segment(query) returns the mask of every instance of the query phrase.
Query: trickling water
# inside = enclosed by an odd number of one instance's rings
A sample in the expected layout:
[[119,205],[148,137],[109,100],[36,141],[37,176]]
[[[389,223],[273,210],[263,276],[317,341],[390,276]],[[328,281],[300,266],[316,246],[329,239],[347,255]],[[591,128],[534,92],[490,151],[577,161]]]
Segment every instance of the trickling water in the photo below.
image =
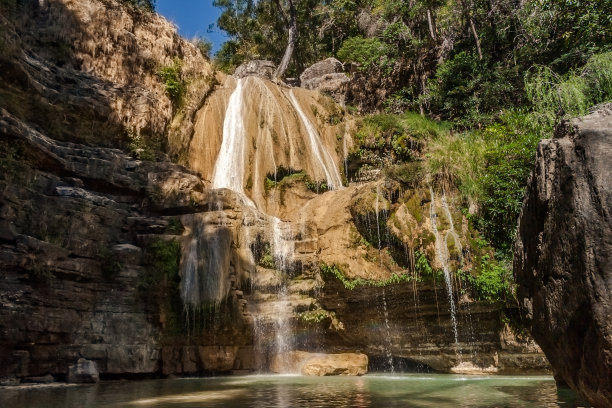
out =
[[244,194],[243,183],[245,171],[244,164],[246,161],[245,155],[246,147],[246,132],[242,115],[243,103],[243,79],[238,79],[236,88],[230,96],[224,120],[223,129],[223,138],[219,153],[216,160],[213,172],[212,183],[212,187],[216,189],[221,188],[226,188],[240,194],[241,196],[249,206],[255,207],[254,203]]
[[313,125],[302,110],[299,103],[295,97],[291,89],[289,93],[290,100],[294,108],[298,114],[308,134],[313,154],[323,170],[326,176],[327,186],[331,189],[339,189],[342,185],[342,180],[331,156],[320,140],[320,136]]
[[287,353],[293,349],[293,333],[291,325],[291,317],[292,311],[287,289],[286,274],[288,270],[289,257],[292,252],[292,241],[285,239],[283,231],[288,225],[282,223],[280,219],[272,217],[273,234],[272,245],[272,249],[276,267],[283,275],[280,286],[277,293],[278,299],[274,312],[275,322],[275,344],[274,351],[280,358],[281,363],[283,367],[289,367],[289,361],[284,361],[288,355]]
[[450,226],[449,230],[446,235],[445,240],[448,246],[448,239],[449,235],[453,237],[455,246],[459,254],[459,257],[462,258],[462,245],[460,241],[460,238],[455,229],[452,217],[448,206],[446,197],[444,189],[442,191],[441,201],[442,207],[444,211]]
[[380,254],[382,248],[381,237],[380,229],[379,210],[379,202],[380,188],[377,184],[376,189],[375,214],[377,227],[378,249],[380,261],[382,264],[382,258]]
[[458,352],[458,336],[455,301],[453,295],[453,290],[448,263],[448,250],[444,242],[440,236],[437,226],[437,217],[435,207],[435,195],[432,187],[430,185],[430,193],[431,197],[430,212],[431,227],[435,237],[435,244],[436,254],[442,266],[448,294],[453,330],[455,344]]
[[185,305],[198,305],[201,300],[198,266],[198,242],[197,237],[194,233],[190,241],[186,257],[182,263],[183,269],[182,268],[181,291],[181,297]]
[[385,353],[387,358],[391,373],[394,373],[395,371],[392,354],[392,346],[390,334],[390,328],[388,312],[385,289],[383,286],[382,292],[383,310],[385,323],[386,333],[386,342]]

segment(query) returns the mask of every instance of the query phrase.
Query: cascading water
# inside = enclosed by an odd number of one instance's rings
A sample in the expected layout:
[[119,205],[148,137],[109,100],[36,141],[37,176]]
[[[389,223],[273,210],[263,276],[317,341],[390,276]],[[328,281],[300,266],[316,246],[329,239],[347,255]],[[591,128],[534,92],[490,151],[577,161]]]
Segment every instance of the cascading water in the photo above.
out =
[[430,215],[431,227],[435,237],[435,246],[436,254],[442,266],[448,294],[449,302],[455,345],[458,353],[459,352],[458,345],[458,334],[455,302],[454,300],[452,283],[448,263],[448,249],[446,245],[446,239],[443,240],[438,230],[437,223],[437,218],[435,206],[435,195],[432,187],[430,185],[430,194],[431,198],[430,211]]
[[325,174],[328,188],[333,189],[339,189],[342,185],[342,180],[334,162],[331,156],[323,144],[321,143],[319,135],[315,128],[303,111],[292,90],[289,90],[289,98],[294,108],[298,114],[308,134],[313,154]]
[[242,113],[244,103],[243,100],[243,83],[244,79],[238,79],[236,87],[230,96],[224,120],[223,129],[223,138],[219,153],[214,167],[212,181],[212,187],[216,189],[223,188],[229,189],[239,194],[249,206],[255,207],[254,203],[245,195],[243,185],[245,171],[244,164],[246,161],[245,155],[246,147],[246,133]]

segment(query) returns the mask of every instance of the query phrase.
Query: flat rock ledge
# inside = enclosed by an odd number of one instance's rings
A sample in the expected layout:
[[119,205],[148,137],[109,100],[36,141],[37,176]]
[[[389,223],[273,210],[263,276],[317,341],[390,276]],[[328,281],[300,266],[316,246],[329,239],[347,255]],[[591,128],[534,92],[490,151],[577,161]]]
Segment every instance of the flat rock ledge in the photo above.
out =
[[359,353],[345,353],[335,354],[313,353],[301,351],[292,351],[274,356],[271,363],[271,371],[277,373],[298,373],[307,376],[360,376],[366,374],[368,369],[368,359],[367,355]]

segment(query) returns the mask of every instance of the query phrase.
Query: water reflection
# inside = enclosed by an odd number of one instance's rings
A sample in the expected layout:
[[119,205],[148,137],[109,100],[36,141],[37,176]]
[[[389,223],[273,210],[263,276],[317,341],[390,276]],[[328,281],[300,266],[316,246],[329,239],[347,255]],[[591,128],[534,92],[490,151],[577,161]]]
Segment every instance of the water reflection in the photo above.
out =
[[587,406],[570,391],[558,392],[553,379],[548,377],[470,376],[409,374],[389,376],[381,375],[370,375],[362,377],[337,377],[259,376],[160,380],[136,382],[109,382],[92,386],[50,387],[25,389],[15,388],[0,388],[0,406],[15,408],[35,407],[56,408],[124,408],[151,407],[160,408],[221,407],[227,408],[242,407],[268,408],[279,407],[304,407],[327,408],[354,407],[358,408],[375,407],[391,408],[395,407],[436,408],[450,407],[483,408],[496,407],[519,408],[554,407],[575,408]]

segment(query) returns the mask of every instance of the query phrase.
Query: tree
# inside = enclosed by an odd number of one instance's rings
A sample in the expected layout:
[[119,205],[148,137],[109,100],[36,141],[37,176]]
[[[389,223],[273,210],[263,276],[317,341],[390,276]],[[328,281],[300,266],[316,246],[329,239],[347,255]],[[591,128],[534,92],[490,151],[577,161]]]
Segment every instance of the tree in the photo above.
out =
[[286,0],[288,8],[288,14],[281,5],[279,0],[275,0],[277,4],[284,22],[288,30],[288,36],[287,45],[282,59],[275,73],[275,78],[281,78],[287,69],[295,48],[297,37],[297,24],[296,11],[294,5],[293,0]]

